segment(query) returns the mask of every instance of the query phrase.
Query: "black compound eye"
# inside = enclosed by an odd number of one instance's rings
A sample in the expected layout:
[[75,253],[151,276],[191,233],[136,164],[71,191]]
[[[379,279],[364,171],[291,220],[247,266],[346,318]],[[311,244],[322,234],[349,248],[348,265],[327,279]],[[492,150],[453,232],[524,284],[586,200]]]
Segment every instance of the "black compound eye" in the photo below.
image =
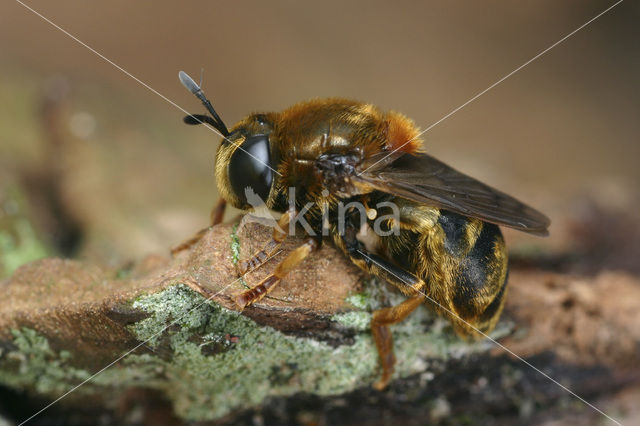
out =
[[243,143],[235,150],[231,157],[228,167],[229,179],[233,192],[243,203],[247,203],[247,195],[244,190],[248,187],[265,202],[269,194],[273,178],[273,172],[270,166],[270,151],[268,135],[253,135],[247,137]]

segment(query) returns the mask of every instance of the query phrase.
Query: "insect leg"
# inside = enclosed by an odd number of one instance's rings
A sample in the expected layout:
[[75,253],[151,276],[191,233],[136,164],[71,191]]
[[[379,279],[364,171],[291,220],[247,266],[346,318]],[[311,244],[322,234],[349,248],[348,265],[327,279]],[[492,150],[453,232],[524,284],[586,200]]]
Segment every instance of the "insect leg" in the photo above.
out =
[[235,298],[235,302],[241,309],[260,300],[280,282],[286,275],[309,255],[313,251],[319,247],[319,242],[313,238],[309,238],[300,246],[293,251],[276,267],[275,271],[256,286],[242,293]]
[[224,198],[220,198],[212,210],[210,216],[211,226],[214,226],[218,224],[222,223],[223,218],[226,208],[226,201]]
[[394,371],[395,357],[393,350],[393,340],[389,325],[397,323],[403,320],[413,311],[424,302],[424,297],[421,293],[406,300],[398,305],[374,311],[371,323],[371,330],[378,352],[383,370],[382,377],[373,385],[376,389],[381,390],[385,388],[388,384]]
[[243,275],[257,268],[265,262],[279,247],[286,238],[287,236],[287,230],[291,219],[295,214],[295,209],[290,209],[279,218],[276,228],[274,226],[272,238],[264,247],[250,258],[239,262],[238,265],[237,270],[240,275]]
[[405,293],[412,295],[409,299],[395,306],[374,311],[371,322],[371,330],[378,352],[383,372],[381,378],[373,386],[380,391],[387,386],[394,371],[395,357],[393,350],[393,338],[389,326],[404,320],[413,311],[424,302],[425,296],[421,291],[425,284],[423,280],[379,256],[372,253],[368,253],[359,248],[351,251],[351,256],[360,262],[364,261],[365,266],[370,273],[395,285]]
[[193,236],[187,240],[176,246],[171,249],[171,255],[174,256],[178,253],[184,250],[190,249],[194,245],[204,236],[211,226],[214,226],[222,222],[222,220],[226,207],[226,200],[221,197],[212,210],[210,214],[211,224],[208,228],[204,228],[199,231]]

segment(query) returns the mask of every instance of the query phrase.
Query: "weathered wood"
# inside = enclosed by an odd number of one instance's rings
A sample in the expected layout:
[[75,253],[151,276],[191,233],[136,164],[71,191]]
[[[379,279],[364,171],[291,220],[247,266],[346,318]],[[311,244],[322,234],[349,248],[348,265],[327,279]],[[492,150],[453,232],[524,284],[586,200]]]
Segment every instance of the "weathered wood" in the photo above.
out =
[[[62,400],[57,407],[90,408],[121,420],[135,400],[153,407],[170,405],[181,420],[248,421],[257,417],[284,423],[307,415],[327,424],[338,415],[346,423],[356,423],[361,418],[379,424],[386,415],[416,424],[428,419],[459,423],[471,418],[543,419],[541,412],[563,411],[563,403],[573,407],[571,413],[594,420],[600,416],[529,367],[487,341],[472,344],[458,340],[444,321],[434,318],[425,307],[411,316],[406,323],[393,328],[398,356],[396,379],[387,392],[372,391],[369,385],[378,377],[377,356],[367,328],[372,309],[401,299],[384,284],[366,279],[346,258],[328,245],[309,258],[266,298],[241,312],[236,312],[232,296],[259,281],[301,240],[289,241],[270,263],[239,281],[233,264],[236,260],[250,255],[270,237],[269,230],[254,223],[237,230],[234,225],[220,225],[209,230],[198,244],[174,258],[152,255],[127,268],[115,270],[70,260],[49,259],[27,264],[0,285],[5,303],[0,306],[0,382],[14,390],[25,391],[42,401],[15,415],[19,418],[46,404],[135,347],[133,352]],[[496,336],[515,329],[501,342],[584,397],[595,399],[638,385],[638,360],[640,282],[632,275],[621,272],[584,277],[524,268],[512,269],[506,313]],[[66,412],[52,407],[50,420]]]

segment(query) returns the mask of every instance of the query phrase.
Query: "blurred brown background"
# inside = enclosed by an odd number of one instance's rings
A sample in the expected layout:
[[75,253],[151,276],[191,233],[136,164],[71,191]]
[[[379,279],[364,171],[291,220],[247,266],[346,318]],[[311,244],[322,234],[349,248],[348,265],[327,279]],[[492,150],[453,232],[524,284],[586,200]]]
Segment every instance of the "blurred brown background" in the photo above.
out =
[[[505,229],[511,253],[512,283],[505,316],[532,330],[530,340],[514,337],[505,344],[526,358],[550,347],[572,364],[593,356],[597,364],[608,365],[615,374],[574,389],[622,421],[638,419],[638,302],[637,291],[640,274],[640,53],[640,3],[627,0],[423,135],[426,150],[449,164],[531,204],[552,217],[551,237],[543,239]],[[202,113],[202,105],[178,83],[177,72],[183,69],[197,79],[204,68],[204,90],[229,126],[253,110],[276,111],[310,97],[347,96],[405,113],[425,129],[613,4],[615,1],[451,2],[296,2],[114,1],[106,2],[26,0],[28,5],[186,110]],[[213,156],[220,139],[206,129],[182,124],[184,113],[14,0],[0,2],[0,280],[24,263],[43,256],[79,257],[126,271],[126,265],[151,253],[168,254],[170,248],[208,224],[209,210],[217,198],[213,173]],[[612,377],[621,377],[634,384],[618,394]],[[502,358],[496,360],[496,372],[505,365]],[[541,386],[525,394],[539,394]]]
[[[405,113],[424,129],[611,5],[608,1],[566,2],[375,2],[234,2],[51,2],[30,0],[30,6],[185,109],[201,113],[203,106],[178,83],[177,72],[182,69],[197,78],[204,67],[204,89],[228,125],[254,110],[279,110],[307,98],[342,95]],[[207,224],[208,212],[216,197],[211,163],[219,138],[205,129],[182,125],[183,113],[16,2],[7,1],[0,4],[0,177],[25,193],[27,215],[34,219],[37,235],[51,235],[68,226],[71,235],[48,239],[68,253],[116,263],[166,249]],[[567,200],[585,195],[624,207],[638,195],[640,146],[639,142],[640,6],[627,0],[424,135],[427,150],[448,163],[541,208],[553,218],[552,237],[546,241],[509,233],[525,245],[561,247]]]

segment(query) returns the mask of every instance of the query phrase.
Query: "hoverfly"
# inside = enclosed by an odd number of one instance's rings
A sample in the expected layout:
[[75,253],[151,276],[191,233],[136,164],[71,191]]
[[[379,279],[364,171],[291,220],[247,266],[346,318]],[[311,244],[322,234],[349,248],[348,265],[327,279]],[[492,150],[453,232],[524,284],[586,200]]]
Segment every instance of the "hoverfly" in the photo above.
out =
[[[282,214],[270,240],[255,256],[240,263],[239,272],[243,274],[261,265],[286,240],[288,223],[307,206],[302,215],[315,232],[285,258],[266,279],[236,297],[235,302],[242,309],[266,296],[284,276],[324,242],[330,241],[363,270],[392,284],[409,298],[398,305],[377,310],[372,315],[371,328],[380,358],[382,376],[374,386],[382,390],[390,381],[395,362],[390,325],[401,321],[428,299],[432,309],[448,319],[461,337],[475,337],[494,329],[504,305],[507,280],[507,250],[498,224],[540,236],[548,234],[549,218],[512,197],[457,171],[422,151],[417,128],[411,120],[397,112],[383,112],[373,105],[340,98],[320,99],[299,103],[279,113],[254,113],[228,129],[200,88],[187,74],[180,72],[181,82],[200,99],[211,115],[192,114],[183,119],[188,124],[208,123],[225,137],[215,155],[215,176],[222,199],[212,214],[214,224],[221,220],[226,203],[248,211],[247,188],[264,200],[267,207]],[[383,236],[373,232],[375,219],[390,212],[378,207],[383,201],[397,206],[397,215],[381,223]],[[358,200],[366,209],[354,209],[342,218],[337,215],[338,204]],[[197,240],[197,236],[174,250],[180,250]],[[295,190],[293,200],[287,199],[291,187]],[[327,224],[329,233],[320,232]]]

